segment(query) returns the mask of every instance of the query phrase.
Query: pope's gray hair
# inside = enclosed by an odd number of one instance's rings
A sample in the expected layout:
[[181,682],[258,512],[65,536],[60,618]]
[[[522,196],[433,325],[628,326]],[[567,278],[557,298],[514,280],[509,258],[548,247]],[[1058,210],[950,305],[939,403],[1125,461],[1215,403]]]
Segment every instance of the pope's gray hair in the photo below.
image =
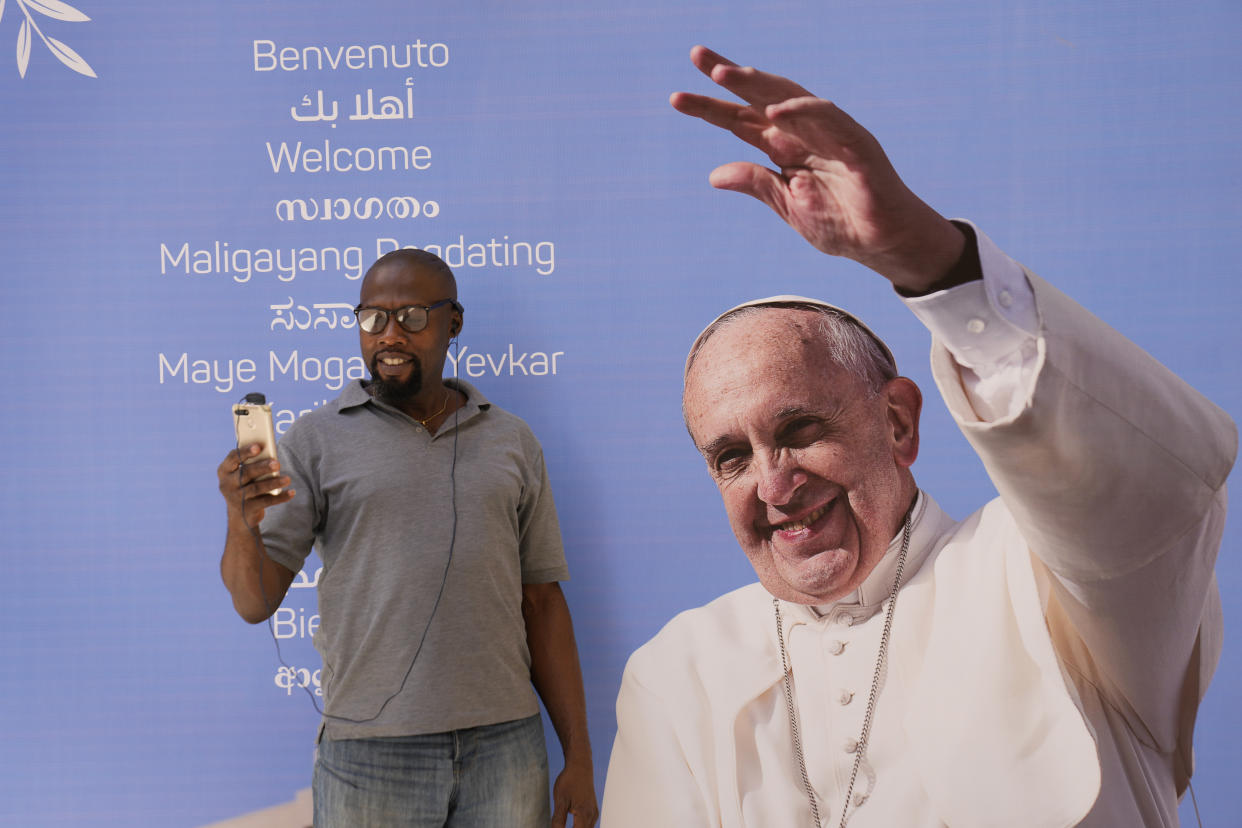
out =
[[817,331],[831,359],[861,380],[872,395],[877,394],[888,381],[898,376],[896,366],[887,349],[870,331],[864,328],[852,317],[834,308],[812,303],[792,301],[745,306],[721,316],[699,336],[687,359],[685,373],[687,381],[692,367],[707,341],[722,328],[773,309],[796,309],[814,312],[818,318]]

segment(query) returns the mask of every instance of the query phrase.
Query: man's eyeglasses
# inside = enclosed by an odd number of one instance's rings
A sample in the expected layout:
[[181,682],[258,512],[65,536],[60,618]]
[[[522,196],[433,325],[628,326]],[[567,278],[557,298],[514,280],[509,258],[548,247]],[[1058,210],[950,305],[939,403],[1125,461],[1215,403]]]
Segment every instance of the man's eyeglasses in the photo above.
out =
[[361,329],[370,334],[378,334],[387,327],[390,315],[394,318],[400,326],[410,333],[416,333],[424,329],[428,323],[430,311],[443,305],[450,304],[459,312],[463,312],[462,308],[454,299],[443,299],[426,306],[412,305],[393,310],[359,305],[354,308],[354,314]]

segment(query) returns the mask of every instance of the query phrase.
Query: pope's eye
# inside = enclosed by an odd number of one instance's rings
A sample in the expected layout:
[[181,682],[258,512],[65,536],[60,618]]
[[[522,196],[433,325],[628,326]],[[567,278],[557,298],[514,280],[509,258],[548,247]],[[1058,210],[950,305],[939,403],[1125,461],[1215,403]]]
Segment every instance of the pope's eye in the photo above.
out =
[[822,432],[822,424],[820,420],[808,417],[792,420],[781,429],[782,442],[788,445],[799,446],[806,445],[819,438]]
[[744,467],[747,452],[739,448],[727,449],[716,456],[714,463],[716,474],[725,476],[736,473]]

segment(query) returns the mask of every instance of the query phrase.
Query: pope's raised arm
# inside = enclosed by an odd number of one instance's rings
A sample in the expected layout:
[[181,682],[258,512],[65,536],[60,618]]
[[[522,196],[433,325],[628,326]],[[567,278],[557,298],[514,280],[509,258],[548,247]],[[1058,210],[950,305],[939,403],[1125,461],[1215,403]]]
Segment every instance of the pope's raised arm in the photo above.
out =
[[705,47],[697,46],[690,53],[695,66],[717,84],[744,100],[744,104],[683,92],[674,93],[669,101],[676,110],[727,130],[767,154],[777,170],[746,162],[732,162],[714,169],[709,180],[714,187],[746,193],[767,204],[816,248],[829,254],[850,258],[880,273],[902,292],[920,294],[952,285],[942,282],[962,253],[964,238],[960,231],[918,197],[901,180],[875,137],[829,100],[821,99],[787,78],[735,64]]

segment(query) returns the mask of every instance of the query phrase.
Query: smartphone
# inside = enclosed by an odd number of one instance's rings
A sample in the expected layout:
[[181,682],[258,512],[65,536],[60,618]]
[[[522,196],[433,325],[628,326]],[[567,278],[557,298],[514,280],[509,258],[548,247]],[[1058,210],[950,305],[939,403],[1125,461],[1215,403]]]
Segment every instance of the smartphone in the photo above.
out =
[[[276,442],[270,405],[261,394],[248,394],[246,403],[234,404],[233,415],[237,445],[241,448],[253,443],[260,443],[262,447],[259,454],[246,461],[247,464],[276,458]],[[259,478],[260,480],[278,476],[276,471]],[[280,494],[281,488],[272,489],[268,494]]]

